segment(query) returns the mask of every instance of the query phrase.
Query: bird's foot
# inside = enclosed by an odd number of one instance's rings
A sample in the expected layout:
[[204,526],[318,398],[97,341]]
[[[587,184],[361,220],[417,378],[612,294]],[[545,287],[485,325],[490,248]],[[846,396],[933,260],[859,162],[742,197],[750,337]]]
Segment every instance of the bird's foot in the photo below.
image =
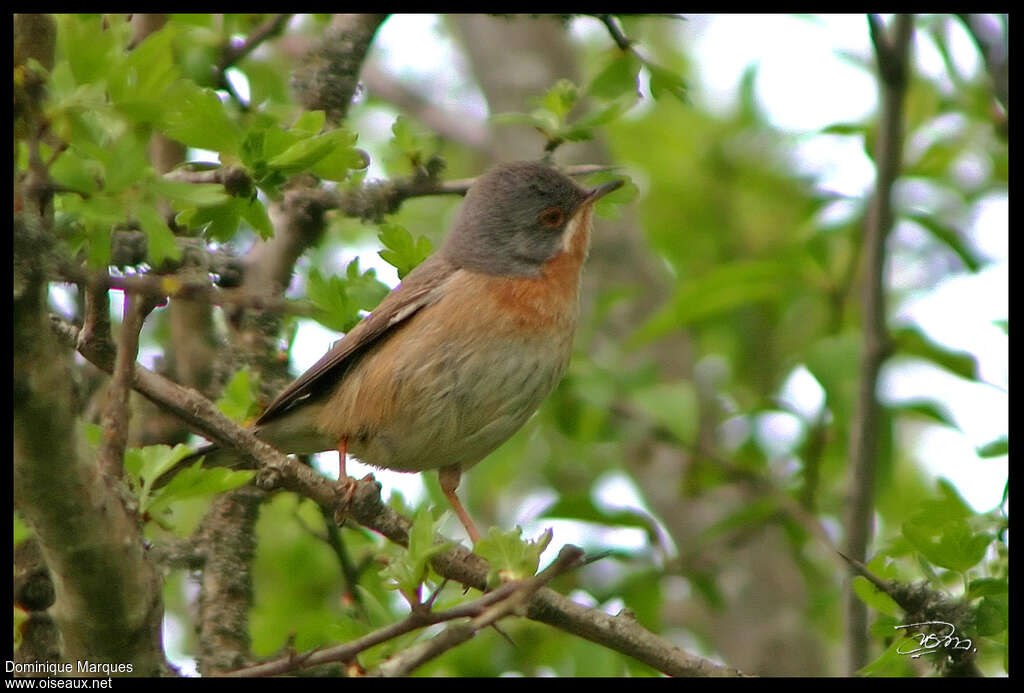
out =
[[375,483],[375,479],[372,473],[360,480],[347,476],[340,477],[336,483],[336,491],[338,499],[334,515],[334,519],[337,525],[343,525],[353,501],[358,485],[365,482],[371,482]]
[[346,475],[339,478],[336,484],[336,491],[338,499],[334,515],[335,523],[339,526],[343,525],[346,518],[359,482],[355,479]]

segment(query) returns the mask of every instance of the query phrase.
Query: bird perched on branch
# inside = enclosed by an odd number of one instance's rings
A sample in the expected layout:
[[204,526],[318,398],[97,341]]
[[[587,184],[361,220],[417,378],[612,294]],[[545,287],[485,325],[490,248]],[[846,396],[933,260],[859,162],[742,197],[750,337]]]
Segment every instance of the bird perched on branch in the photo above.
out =
[[[344,469],[348,452],[369,465],[411,473],[438,469],[441,487],[474,544],[481,536],[455,493],[461,474],[497,448],[521,428],[563,376],[569,363],[578,314],[581,270],[588,250],[594,202],[623,184],[618,180],[587,190],[559,172],[541,163],[519,162],[498,165],[473,183],[442,247],[405,277],[377,308],[336,343],[327,354],[279,394],[254,424],[254,434],[283,452],[305,454],[337,449],[340,461],[340,483],[350,483]],[[229,452],[209,445],[181,463],[205,454],[210,465],[231,464]]]

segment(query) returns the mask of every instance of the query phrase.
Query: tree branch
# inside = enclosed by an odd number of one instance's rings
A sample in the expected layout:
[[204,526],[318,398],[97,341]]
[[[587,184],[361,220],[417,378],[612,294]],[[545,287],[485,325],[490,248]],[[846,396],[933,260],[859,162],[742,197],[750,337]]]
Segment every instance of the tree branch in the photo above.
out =
[[[875,153],[876,185],[866,222],[864,250],[864,291],[862,299],[863,335],[856,416],[851,427],[849,452],[850,466],[850,498],[846,520],[846,555],[864,562],[872,533],[879,431],[882,424],[880,404],[877,399],[878,376],[890,349],[886,323],[884,269],[886,240],[893,224],[891,192],[900,171],[903,135],[903,103],[907,80],[909,47],[913,29],[913,18],[907,14],[894,17],[892,31],[887,31],[878,16],[868,15],[869,29],[878,65],[881,112]],[[846,596],[848,667],[852,673],[866,664],[868,656],[867,614],[865,606],[848,587]]]
[[245,486],[216,497],[196,533],[198,552],[207,558],[203,564],[198,601],[198,618],[199,668],[204,676],[218,675],[245,665],[251,661],[249,628],[249,617],[253,603],[252,563],[256,550],[255,526],[261,505],[268,495],[257,487]]
[[124,318],[122,322],[121,337],[118,345],[114,374],[108,386],[107,398],[102,417],[104,436],[97,454],[99,468],[111,479],[121,479],[123,475],[125,449],[127,445],[128,429],[131,413],[129,403],[131,391],[132,368],[137,359],[140,333],[146,316],[155,305],[146,297],[127,292],[124,297]]
[[339,14],[334,17],[323,37],[307,54],[293,75],[292,84],[297,100],[308,110],[325,110],[329,123],[339,123],[344,119],[358,83],[359,73],[367,50],[377,30],[387,16],[379,14]]
[[291,14],[272,14],[268,19],[249,33],[243,41],[239,42],[228,41],[223,48],[221,59],[217,66],[217,70],[220,80],[224,80],[224,72],[230,67],[247,56],[262,43],[280,33],[291,18]]
[[[265,676],[281,674],[298,669],[336,662],[348,663],[362,652],[377,645],[426,626],[464,618],[479,619],[489,614],[490,623],[497,621],[495,607],[504,607],[507,614],[522,603],[524,597],[566,570],[573,567],[583,553],[576,547],[565,546],[553,564],[531,579],[507,583],[471,601],[440,612],[433,612],[425,608],[416,608],[403,620],[384,627],[348,643],[300,655],[294,654],[251,667],[230,672],[227,676]],[[379,675],[401,675],[411,672],[416,666],[400,673],[392,671],[394,667],[408,664],[405,652],[382,666]],[[472,628],[473,633],[489,623]],[[399,658],[403,664],[398,664]]]
[[[162,606],[159,575],[146,555],[136,517],[122,503],[92,457],[81,457],[76,446],[77,435],[71,415],[74,394],[70,353],[60,347],[47,322],[46,261],[56,252],[52,197],[45,184],[49,174],[40,156],[39,139],[45,130],[40,103],[31,101],[45,94],[42,90],[21,95],[30,100],[21,104],[27,136],[28,172],[15,182],[13,341],[14,365],[14,496],[19,512],[33,531],[54,582],[55,601],[51,611],[59,627],[65,660],[131,664],[136,675],[158,675],[165,667],[161,642]],[[57,25],[50,16],[16,16],[14,21],[15,45],[26,44],[21,50],[45,65],[52,65]],[[106,331],[104,320],[93,317],[92,328],[97,332]],[[103,351],[113,365],[113,347]]]
[[[407,545],[411,522],[384,504],[380,496],[380,485],[370,477],[357,483],[349,505],[344,507],[338,486],[310,468],[284,456],[222,415],[213,403],[193,391],[183,388],[137,365],[134,386],[140,393],[179,416],[196,431],[221,445],[236,450],[247,464],[258,469],[256,484],[263,489],[279,488],[295,492],[319,504],[331,514],[343,509],[355,520],[400,545]],[[526,617],[548,624],[635,658],[662,672],[677,676],[737,676],[740,672],[688,653],[649,631],[624,613],[613,617],[598,610],[585,608],[549,589],[543,587],[529,600]],[[464,547],[458,545],[434,557],[432,564],[439,575],[482,591],[486,589],[487,563]],[[77,328],[60,319],[53,319],[52,324],[66,343],[73,346],[77,341]],[[103,370],[110,372],[113,364],[103,348],[81,354]]]

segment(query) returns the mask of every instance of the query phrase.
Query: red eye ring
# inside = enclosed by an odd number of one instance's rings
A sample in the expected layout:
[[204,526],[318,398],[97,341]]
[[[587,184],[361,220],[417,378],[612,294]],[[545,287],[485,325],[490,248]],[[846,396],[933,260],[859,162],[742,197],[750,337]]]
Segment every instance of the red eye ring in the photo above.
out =
[[564,213],[560,207],[551,207],[541,213],[539,220],[542,225],[549,228],[557,228],[561,226],[564,220]]

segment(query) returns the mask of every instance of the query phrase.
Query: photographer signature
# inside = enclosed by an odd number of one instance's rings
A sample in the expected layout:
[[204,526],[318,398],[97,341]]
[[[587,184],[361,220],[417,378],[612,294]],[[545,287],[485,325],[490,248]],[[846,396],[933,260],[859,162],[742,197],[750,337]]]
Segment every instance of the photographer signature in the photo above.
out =
[[951,623],[940,621],[929,621],[895,626],[894,629],[906,629],[927,626],[942,626],[949,629],[947,633],[919,633],[908,635],[908,639],[917,639],[918,647],[914,649],[904,650],[902,645],[897,648],[897,653],[903,655],[910,655],[913,659],[936,652],[939,648],[958,650],[976,650],[971,639],[967,638],[961,639],[955,635],[955,628]]

